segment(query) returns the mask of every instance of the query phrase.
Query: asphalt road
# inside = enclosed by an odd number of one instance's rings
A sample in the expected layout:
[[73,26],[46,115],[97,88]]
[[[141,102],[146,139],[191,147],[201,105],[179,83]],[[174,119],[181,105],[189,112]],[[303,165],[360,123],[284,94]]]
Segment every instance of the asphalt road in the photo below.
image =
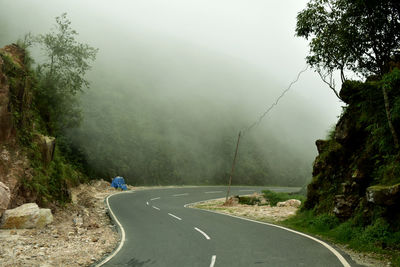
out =
[[[341,253],[345,257],[340,262],[341,254],[335,256],[336,250],[331,251],[321,243],[296,233],[272,226],[197,209],[185,208],[184,204],[225,196],[226,187],[195,187],[191,188],[174,188],[145,190],[113,195],[108,200],[110,208],[123,228],[124,234],[123,246],[102,266],[222,266],[274,266],[316,266],[320,267],[341,266],[355,266],[347,256]],[[233,187],[232,195],[253,193],[265,188],[249,187]],[[288,191],[284,188],[275,188],[276,191]]]

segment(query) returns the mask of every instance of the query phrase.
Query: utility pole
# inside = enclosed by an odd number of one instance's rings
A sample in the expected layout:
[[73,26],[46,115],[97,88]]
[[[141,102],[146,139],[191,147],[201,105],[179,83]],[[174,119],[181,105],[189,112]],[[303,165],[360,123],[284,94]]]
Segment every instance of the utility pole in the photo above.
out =
[[231,184],[232,180],[232,178],[234,171],[236,161],[238,150],[241,134],[240,130],[239,132],[236,147],[235,153],[232,165],[230,177],[227,192],[226,199],[225,203],[227,203],[230,191]]

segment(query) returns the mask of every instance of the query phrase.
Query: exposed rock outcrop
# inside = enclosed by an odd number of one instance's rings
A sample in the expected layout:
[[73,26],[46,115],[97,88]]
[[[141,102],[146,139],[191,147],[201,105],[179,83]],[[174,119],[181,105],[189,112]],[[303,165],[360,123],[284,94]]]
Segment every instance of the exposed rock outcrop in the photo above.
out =
[[[0,49],[0,182],[2,182],[10,189],[10,200],[7,209],[16,207],[28,202],[36,202],[37,198],[34,194],[33,191],[23,187],[21,181],[30,181],[33,175],[33,171],[28,158],[24,149],[21,148],[19,132],[32,132],[33,128],[32,101],[33,94],[32,87],[32,81],[24,64],[25,60],[25,51],[16,44],[12,44]],[[31,140],[25,136],[23,141],[28,144]]]
[[8,210],[7,209],[4,213],[1,220],[0,228],[7,229],[21,229],[42,228],[53,221],[53,217],[50,209],[40,209],[36,203],[28,203],[14,209]]
[[0,184],[0,219],[2,215],[7,208],[10,201],[10,191],[8,187],[4,184],[1,181]]
[[15,131],[12,123],[12,119],[11,110],[9,105],[10,101],[9,102],[10,96],[10,90],[6,76],[2,71],[4,63],[3,59],[0,56],[0,126],[1,124],[0,131],[0,142],[5,142],[3,141],[9,140]]
[[41,151],[44,164],[48,164],[52,161],[54,153],[56,142],[56,138],[39,134],[38,134],[36,139]]
[[372,186],[367,188],[367,192],[366,194],[367,200],[368,202],[380,205],[387,206],[400,205],[400,184],[395,184],[397,185],[389,186]]
[[[334,214],[343,221],[355,217],[363,223],[371,222],[376,217],[382,217],[387,218],[389,223],[396,224],[396,218],[400,218],[399,205],[400,207],[400,186],[399,181],[400,165],[400,154],[394,147],[394,143],[387,125],[387,120],[383,98],[376,82],[359,82],[347,81],[343,86],[340,94],[347,104],[332,134],[325,140],[316,140],[316,146],[319,154],[314,161],[313,170],[313,179],[307,189],[307,199],[304,205],[305,209],[314,210],[317,214],[324,213]],[[395,102],[395,99],[400,91],[396,88],[397,91],[393,91],[391,96]],[[398,127],[400,123],[397,114],[393,124]]]
[[17,146],[4,146],[0,148],[0,182],[2,182],[9,188],[10,194],[10,200],[7,209],[14,208],[23,204],[27,202],[36,202],[36,196],[22,187],[21,180],[29,181],[32,177],[33,173],[29,161],[24,153],[19,150]]

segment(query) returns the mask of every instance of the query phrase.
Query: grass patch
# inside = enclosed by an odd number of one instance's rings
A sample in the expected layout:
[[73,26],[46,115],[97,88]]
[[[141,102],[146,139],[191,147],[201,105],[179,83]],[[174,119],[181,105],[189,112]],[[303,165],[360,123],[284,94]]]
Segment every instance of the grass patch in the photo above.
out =
[[341,223],[334,215],[326,214],[315,215],[312,210],[307,210],[298,213],[297,215],[286,220],[280,223],[285,226],[312,234],[319,235],[341,244],[348,244],[349,248],[359,251],[366,252],[373,252],[379,254],[383,257],[389,257],[393,266],[400,266],[400,231],[393,231],[389,224],[384,219],[379,218],[369,225],[365,226],[359,225],[352,219]]

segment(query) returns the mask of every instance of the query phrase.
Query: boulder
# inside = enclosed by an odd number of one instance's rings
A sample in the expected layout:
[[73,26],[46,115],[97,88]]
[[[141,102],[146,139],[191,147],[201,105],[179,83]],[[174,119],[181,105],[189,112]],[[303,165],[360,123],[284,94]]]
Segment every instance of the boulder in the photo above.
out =
[[41,228],[53,221],[53,217],[51,213],[50,209],[40,209],[36,203],[28,203],[20,206],[14,209],[6,210],[3,215],[1,221],[0,228],[7,229],[20,229]]
[[11,197],[9,188],[6,185],[1,182],[0,183],[0,218],[4,212],[7,208],[9,204],[10,200]]
[[388,206],[392,206],[400,203],[400,184],[395,184],[397,185],[389,186],[384,186],[378,185],[372,186],[367,188],[366,193],[366,197],[368,202],[373,203],[379,205]]
[[301,203],[301,201],[296,199],[291,199],[287,200],[283,202],[279,202],[277,203],[277,207],[296,207],[296,208],[300,207]]

